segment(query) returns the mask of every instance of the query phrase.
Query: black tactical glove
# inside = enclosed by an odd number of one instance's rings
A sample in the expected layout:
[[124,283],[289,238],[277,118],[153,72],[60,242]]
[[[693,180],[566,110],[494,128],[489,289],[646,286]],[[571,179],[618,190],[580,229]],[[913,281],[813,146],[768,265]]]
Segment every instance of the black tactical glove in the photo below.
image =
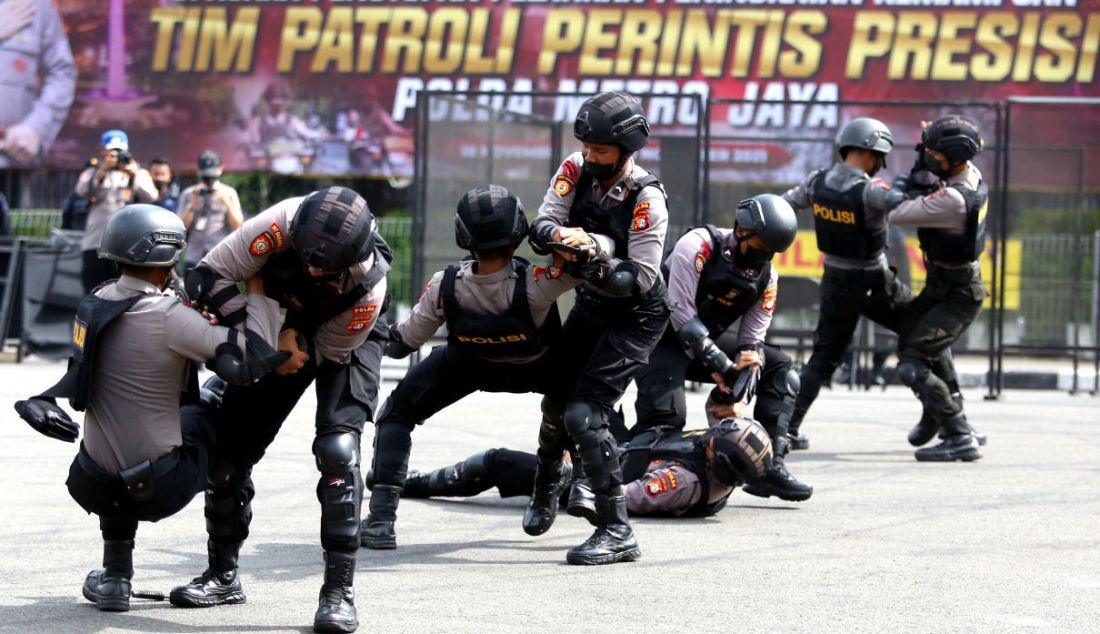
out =
[[[599,256],[600,250],[599,244],[594,241],[587,244],[577,245],[569,245],[558,242],[550,242],[546,246],[559,253],[572,255],[576,257],[575,263],[579,265],[584,265],[594,260]],[[594,251],[595,255],[589,257],[589,251]]]
[[399,332],[394,327],[390,333],[390,341],[386,344],[384,352],[385,356],[395,359],[403,359],[410,355],[415,349],[407,345],[403,340]]
[[57,405],[52,398],[39,396],[26,400],[20,400],[15,403],[15,408],[20,417],[36,430],[46,436],[67,442],[75,442],[79,435],[79,425],[71,419],[67,413]]
[[259,335],[252,331],[245,331],[244,335],[248,350],[248,360],[244,360],[242,352],[236,343],[236,330],[230,340],[218,346],[215,351],[215,357],[206,363],[206,367],[230,384],[239,385],[247,385],[256,381],[283,364],[292,356],[290,352],[275,350]]
[[757,385],[759,377],[759,373],[758,368],[749,365],[739,370],[732,371],[726,375],[726,380],[727,386],[731,392],[730,396],[734,402],[750,402],[755,395]]
[[228,386],[225,380],[217,376],[214,376],[207,379],[200,388],[199,393],[199,404],[208,411],[212,412],[216,411],[220,408],[224,394]]

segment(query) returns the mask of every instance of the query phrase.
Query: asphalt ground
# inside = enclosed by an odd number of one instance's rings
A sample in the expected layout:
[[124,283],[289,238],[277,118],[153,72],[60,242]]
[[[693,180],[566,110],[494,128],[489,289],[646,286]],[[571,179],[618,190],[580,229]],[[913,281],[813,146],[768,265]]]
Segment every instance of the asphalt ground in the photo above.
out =
[[[1097,631],[1100,610],[1100,401],[1058,392],[1008,392],[1002,401],[984,402],[978,389],[968,390],[970,419],[990,436],[984,459],[972,464],[917,464],[904,438],[919,409],[906,389],[882,391],[824,391],[805,426],[813,447],[790,458],[790,471],[816,489],[807,503],[788,503],[735,493],[725,511],[710,519],[637,519],[634,524],[644,554],[639,562],[591,568],[567,566],[564,552],[591,533],[585,521],[562,515],[548,535],[530,539],[520,529],[524,500],[487,494],[468,500],[403,501],[399,510],[397,551],[360,551],[356,584],[361,632],[476,632],[557,631],[920,632]],[[136,601],[128,614],[101,613],[79,596],[83,578],[102,556],[97,523],[70,499],[63,484],[75,447],[40,436],[19,420],[10,404],[49,385],[61,374],[61,364],[0,364],[0,479],[3,483],[0,552],[0,632],[309,632],[322,573],[312,441],[312,394],[301,402],[254,473],[257,490],[251,536],[242,551],[241,566],[248,604],[200,610],[176,609],[165,603]],[[479,394],[448,409],[414,433],[412,468],[435,468],[489,447],[534,448],[538,419],[538,396]],[[135,588],[165,591],[196,576],[206,565],[201,495],[182,514],[138,529]],[[704,392],[689,394],[689,410],[700,423]]]

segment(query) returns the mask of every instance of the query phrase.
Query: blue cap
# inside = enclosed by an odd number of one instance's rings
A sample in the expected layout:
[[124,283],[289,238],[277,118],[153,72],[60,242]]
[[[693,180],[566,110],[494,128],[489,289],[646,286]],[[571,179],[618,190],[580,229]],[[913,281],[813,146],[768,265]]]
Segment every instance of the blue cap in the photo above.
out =
[[128,150],[128,136],[123,130],[113,129],[104,132],[101,139],[104,148],[108,150],[117,149],[125,151]]

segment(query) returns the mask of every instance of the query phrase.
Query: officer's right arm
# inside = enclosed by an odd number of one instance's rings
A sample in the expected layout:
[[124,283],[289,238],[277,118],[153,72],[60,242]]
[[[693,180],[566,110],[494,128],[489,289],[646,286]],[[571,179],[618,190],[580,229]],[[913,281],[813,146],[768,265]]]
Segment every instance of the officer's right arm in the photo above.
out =
[[782,194],[782,198],[788,202],[796,212],[803,209],[811,207],[811,202],[812,182],[814,178],[819,172],[815,171],[805,177],[803,181],[788,190]]
[[77,195],[83,198],[90,198],[94,192],[94,180],[97,169],[96,167],[90,167],[81,172],[74,190]]
[[889,211],[888,220],[892,225],[932,228],[960,231],[965,227],[966,204],[961,194],[955,189],[948,187],[941,187],[932,193],[902,202]]
[[441,271],[434,274],[423,290],[420,298],[408,317],[396,326],[396,330],[405,346],[412,350],[418,349],[435,334],[445,321],[445,317],[442,307],[440,288],[443,275]]
[[237,290],[237,283],[257,274],[273,253],[289,249],[289,228],[290,220],[300,204],[302,197],[296,197],[281,202],[252,218],[210,250],[195,269],[187,274],[187,289],[192,301],[212,309],[218,314],[223,325],[236,326],[244,320],[245,299]]
[[671,312],[671,322],[675,330],[679,331],[685,323],[699,316],[695,302],[701,272],[705,264],[713,257],[721,256],[712,252],[709,237],[703,229],[693,229],[678,240],[666,261],[669,270],[668,295]]
[[698,502],[702,494],[702,487],[698,477],[684,467],[677,465],[655,468],[651,464],[651,469],[640,479],[627,483],[624,488],[628,512],[633,515],[660,514],[682,515]]
[[530,239],[532,246],[537,248],[540,253],[545,253],[544,244],[553,241],[554,233],[559,227],[567,226],[570,211],[576,192],[576,187],[583,161],[581,154],[577,152],[569,156],[557,170],[539,208],[538,216],[532,224],[530,232]]
[[196,362],[210,361],[212,369],[230,383],[247,383],[253,381],[279,365],[286,357],[275,351],[281,318],[278,303],[262,294],[250,293],[247,297],[247,318],[245,322],[244,335],[227,327],[211,324],[197,312],[180,302],[175,302],[167,308],[165,315],[165,346],[177,354]]

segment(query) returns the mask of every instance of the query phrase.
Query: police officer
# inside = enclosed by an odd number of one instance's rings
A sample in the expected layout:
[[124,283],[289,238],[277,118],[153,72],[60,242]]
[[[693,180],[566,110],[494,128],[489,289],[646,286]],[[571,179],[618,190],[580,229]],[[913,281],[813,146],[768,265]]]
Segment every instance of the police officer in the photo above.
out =
[[201,182],[184,190],[180,198],[179,206],[182,219],[188,232],[188,249],[185,256],[187,268],[193,268],[217,244],[243,223],[243,215],[237,190],[221,182],[222,162],[218,153],[207,150],[198,157],[198,174]]
[[528,224],[521,201],[506,188],[493,185],[474,188],[458,201],[455,217],[455,243],[474,256],[434,274],[410,316],[395,327],[387,354],[401,358],[418,349],[446,322],[448,340],[407,373],[383,406],[376,428],[369,516],[363,521],[362,544],[371,550],[396,548],[395,524],[397,507],[406,476],[412,429],[442,409],[476,391],[524,393],[546,391],[549,382],[556,380],[548,351],[562,327],[554,300],[581,282],[578,278],[562,274],[560,266],[536,267],[513,255],[516,248],[528,235]]
[[186,279],[190,296],[217,313],[222,324],[235,326],[247,317],[247,310],[236,289],[238,280],[262,274],[266,293],[287,309],[278,348],[292,352],[291,358],[273,374],[250,386],[228,388],[219,413],[219,449],[212,458],[206,495],[209,567],[189,584],[175,588],[169,598],[175,606],[200,607],[245,601],[237,571],[238,551],[248,534],[254,489],[250,473],[306,389],[316,381],[316,437],[312,448],[320,474],[316,492],[321,505],[321,542],[325,552],[325,573],[314,623],[316,631],[354,631],[358,624],[354,602],[353,577],[359,542],[359,513],[363,487],[360,472],[360,438],[365,422],[373,418],[383,346],[381,338],[371,336],[382,311],[391,256],[387,244],[377,235],[375,220],[363,198],[348,188],[332,187],[283,201],[254,217],[210,251]]
[[[672,314],[667,330],[645,366],[636,375],[638,394],[635,405],[638,423],[633,432],[664,426],[682,430],[686,422],[685,380],[718,383],[708,400],[707,411],[720,410],[719,418],[732,414],[731,387],[738,382],[738,373],[759,373],[755,416],[769,433],[775,453],[764,478],[745,487],[746,492],[764,497],[775,495],[785,500],[802,501],[812,496],[812,489],[787,473],[784,458],[789,449],[787,429],[798,390],[798,375],[791,367],[791,359],[777,348],[763,343],[772,318],[778,294],[778,274],[771,265],[773,254],[787,250],[797,234],[797,219],[789,204],[775,194],[762,194],[739,203],[733,229],[719,229],[710,225],[689,231],[676,244],[663,266]],[[718,338],[737,320],[741,321],[735,340]],[[736,397],[752,398],[743,388]]]
[[641,554],[628,521],[620,467],[614,456],[615,441],[608,429],[608,417],[638,368],[643,365],[665,329],[669,313],[666,289],[660,270],[668,214],[664,192],[657,178],[635,164],[632,156],[646,144],[650,130],[638,100],[623,92],[606,92],[587,99],[581,107],[574,122],[574,134],[583,149],[567,158],[554,176],[532,228],[532,245],[539,250],[555,248],[576,249],[576,254],[567,254],[571,266],[579,266],[586,283],[578,287],[576,303],[562,330],[563,354],[554,391],[543,402],[544,419],[539,438],[539,470],[530,506],[538,512],[525,516],[525,531],[541,529],[556,503],[553,485],[559,479],[566,434],[572,438],[596,499],[597,530],[582,544],[570,550],[566,560],[572,564],[604,564],[637,559]]
[[916,227],[927,270],[926,284],[905,315],[899,335],[899,379],[913,391],[923,405],[924,416],[908,436],[911,445],[923,446],[939,433],[944,440],[936,446],[918,449],[915,454],[919,461],[972,461],[981,458],[980,441],[967,421],[952,367],[945,381],[943,371],[935,371],[949,349],[979,314],[986,293],[980,277],[980,257],[985,245],[985,223],[989,193],[979,169],[969,161],[981,151],[983,143],[977,123],[961,115],[948,115],[923,124],[922,141],[918,148],[918,162],[909,176],[899,176],[894,185],[913,196],[890,211],[889,221],[896,225]]
[[[767,433],[757,422],[747,419],[728,418],[705,430],[684,431],[664,429],[645,432],[623,446],[619,457],[622,467],[627,508],[631,515],[656,515],[694,517],[713,515],[725,507],[728,498],[737,486],[763,476],[766,463],[771,459],[772,447]],[[538,463],[536,455],[502,448],[478,453],[462,462],[429,472],[411,471],[405,487],[405,497],[426,498],[441,496],[473,496],[496,486],[501,497],[530,495]]]
[[[82,593],[101,610],[124,611],[129,609],[134,541],[139,521],[157,521],[178,512],[205,486],[208,458],[214,442],[213,421],[204,408],[179,404],[197,402],[195,362],[212,361],[211,366],[229,380],[247,383],[286,359],[273,350],[279,317],[277,303],[263,296],[261,283],[249,280],[247,334],[212,324],[165,289],[173,278],[172,269],[184,244],[183,226],[173,213],[152,205],[130,205],[113,216],[104,231],[98,254],[119,263],[123,277],[98,289],[80,303],[73,330],[74,355],[64,379],[43,394],[15,404],[20,415],[43,434],[70,442],[76,441],[79,428],[56,403],[55,397],[68,397],[73,408],[85,412],[85,435],[66,482],[71,496],[89,513],[98,514],[104,543],[103,568],[89,573]],[[208,405],[213,394],[203,394]]]
[[813,353],[799,375],[801,385],[790,424],[790,433],[796,447],[808,447],[808,441],[800,432],[801,423],[823,384],[828,381],[842,361],[862,314],[893,331],[897,331],[901,311],[912,299],[912,293],[895,275],[888,266],[885,252],[887,232],[886,213],[905,197],[874,175],[886,166],[886,159],[893,146],[892,134],[885,124],[875,119],[857,117],[844,127],[837,140],[837,148],[842,160],[827,170],[817,170],[782,196],[797,210],[812,209],[818,248],[825,254],[819,320],[815,330]]
[[73,101],[77,73],[67,37],[56,4],[50,0],[15,0],[4,3],[0,19],[0,83],[4,97],[0,102],[0,168],[26,166],[47,152],[63,126]]

